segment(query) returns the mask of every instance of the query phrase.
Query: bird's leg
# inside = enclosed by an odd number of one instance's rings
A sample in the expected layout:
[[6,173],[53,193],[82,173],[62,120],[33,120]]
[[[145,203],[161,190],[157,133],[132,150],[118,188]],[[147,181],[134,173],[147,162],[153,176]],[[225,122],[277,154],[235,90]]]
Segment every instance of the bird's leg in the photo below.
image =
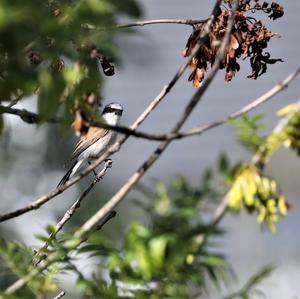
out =
[[[96,178],[97,178],[97,171],[96,173],[95,169],[93,169],[93,172]],[[91,162],[89,160],[88,164],[91,165]]]
[[[112,160],[109,158],[104,160],[105,165],[105,169],[111,168],[112,166]],[[102,178],[102,176],[98,176],[101,174],[99,173],[98,175],[97,173],[93,168],[93,172],[95,176],[95,179],[98,183]],[[88,162],[89,165],[91,165],[91,162]]]

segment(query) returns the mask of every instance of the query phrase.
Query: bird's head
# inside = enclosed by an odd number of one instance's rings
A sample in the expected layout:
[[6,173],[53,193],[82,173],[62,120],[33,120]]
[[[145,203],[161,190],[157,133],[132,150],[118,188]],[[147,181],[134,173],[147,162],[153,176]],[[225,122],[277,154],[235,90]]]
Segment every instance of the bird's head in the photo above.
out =
[[118,125],[123,112],[123,107],[118,103],[111,103],[109,104],[108,104],[104,107],[102,115],[105,121],[110,125]]

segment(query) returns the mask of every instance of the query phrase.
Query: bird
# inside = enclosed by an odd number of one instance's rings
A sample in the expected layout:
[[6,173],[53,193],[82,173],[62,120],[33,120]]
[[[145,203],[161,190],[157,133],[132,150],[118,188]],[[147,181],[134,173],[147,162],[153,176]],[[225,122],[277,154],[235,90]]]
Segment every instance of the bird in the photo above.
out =
[[[117,136],[117,132],[110,130],[98,127],[90,126],[86,134],[79,140],[71,157],[72,166],[70,168],[63,177],[58,184],[57,187],[64,185],[70,178],[83,169],[94,160],[98,158],[102,155],[108,150],[111,145],[115,143]],[[119,125],[120,120],[123,112],[123,108],[121,104],[117,103],[110,103],[105,106],[102,113],[102,117],[107,124],[114,126]]]

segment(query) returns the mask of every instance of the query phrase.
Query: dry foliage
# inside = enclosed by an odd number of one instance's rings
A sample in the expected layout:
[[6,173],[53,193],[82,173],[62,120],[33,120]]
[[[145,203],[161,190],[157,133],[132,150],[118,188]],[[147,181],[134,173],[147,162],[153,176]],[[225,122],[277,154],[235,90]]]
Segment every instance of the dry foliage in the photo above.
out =
[[[268,64],[273,64],[283,59],[272,59],[270,53],[265,51],[271,38],[279,35],[278,33],[270,31],[261,21],[248,14],[260,11],[266,13],[270,19],[274,20],[283,16],[284,12],[283,7],[276,3],[263,2],[261,5],[259,0],[241,0],[236,15],[231,37],[226,56],[220,67],[225,69],[225,80],[230,82],[233,77],[240,69],[240,65],[238,59],[245,59],[249,58],[252,71],[248,78],[252,79],[256,79],[267,71]],[[190,64],[192,72],[188,80],[193,82],[193,86],[197,88],[201,86],[205,73],[210,65],[212,66],[218,53],[220,42],[224,36],[226,29],[229,17],[232,12],[231,7],[232,0],[224,0],[226,5],[220,9],[216,22],[211,30],[207,39],[198,52],[193,58]],[[194,31],[189,38],[182,55],[186,57],[190,55],[194,47],[197,43],[205,24],[205,22],[194,27]]]

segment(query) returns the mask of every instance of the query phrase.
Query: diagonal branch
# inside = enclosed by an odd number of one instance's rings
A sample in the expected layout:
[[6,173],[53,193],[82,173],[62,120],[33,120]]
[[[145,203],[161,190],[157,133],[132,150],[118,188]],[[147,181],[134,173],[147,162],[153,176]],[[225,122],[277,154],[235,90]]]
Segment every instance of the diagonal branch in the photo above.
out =
[[[111,126],[104,124],[99,124],[99,127],[102,127],[122,133],[126,135],[145,139],[150,140],[162,141],[179,139],[201,134],[206,131],[213,128],[220,126],[249,112],[268,101],[280,92],[286,89],[291,82],[299,75],[300,71],[300,66],[283,80],[279,82],[268,91],[239,110],[220,120],[215,121],[201,126],[196,127],[184,133],[164,134],[156,134],[146,133],[141,131],[133,130],[127,127],[118,126]],[[97,126],[97,123],[92,124]]]
[[199,24],[204,23],[208,20],[207,19],[203,20],[199,20],[183,19],[157,19],[153,20],[140,21],[124,24],[118,25],[113,28],[120,29],[134,27],[142,27],[146,25],[159,24],[180,24],[194,26]]
[[[6,221],[6,220],[17,217],[23,214],[28,212],[39,208],[53,198],[60,194],[83,178],[96,168],[100,164],[112,154],[118,151],[123,143],[127,140],[128,136],[123,136],[120,140],[115,143],[108,151],[97,159],[89,166],[75,177],[70,180],[64,185],[57,188],[45,195],[33,201],[24,207],[16,210],[12,212],[6,214],[0,215],[0,222]],[[159,94],[157,95],[140,115],[137,119],[130,127],[130,129],[135,130],[149,115],[165,97],[171,90],[186,70],[192,59],[198,51],[203,43],[205,42],[208,37],[208,30],[204,30],[200,37],[199,41],[194,48],[191,54],[186,61],[178,70],[169,83],[163,87]],[[217,0],[213,9],[211,16],[208,20],[205,27],[207,28],[211,28],[215,22],[219,7],[223,0]]]
[[79,209],[82,202],[86,197],[88,194],[96,184],[98,182],[103,178],[106,173],[107,170],[112,167],[112,161],[113,160],[109,159],[105,161],[105,163],[104,168],[98,173],[93,181],[88,187],[82,194],[78,200],[74,202],[72,206],[67,210],[61,219],[56,225],[55,229],[54,230],[50,235],[48,239],[45,243],[36,253],[33,259],[33,263],[36,267],[43,259],[44,253],[47,249],[52,240],[54,240],[56,236],[62,229],[65,225],[74,215],[78,209]]
[[[89,121],[92,126],[100,127],[121,133],[127,136],[132,136],[149,140],[160,141],[180,139],[196,135],[199,135],[208,130],[217,127],[226,123],[231,120],[235,119],[249,112],[268,101],[280,92],[286,89],[293,80],[299,75],[300,71],[300,67],[299,67],[290,74],[283,80],[279,82],[275,85],[268,91],[239,110],[235,112],[223,119],[219,120],[200,126],[193,128],[187,132],[172,134],[154,134],[136,130],[131,127],[123,126],[112,126],[100,121]],[[40,119],[39,115],[32,112],[26,111],[28,110],[13,109],[6,107],[0,105],[0,113],[7,113],[17,115],[23,118],[30,120],[30,123],[38,123]],[[61,121],[58,117],[50,120],[52,122],[59,122]]]

